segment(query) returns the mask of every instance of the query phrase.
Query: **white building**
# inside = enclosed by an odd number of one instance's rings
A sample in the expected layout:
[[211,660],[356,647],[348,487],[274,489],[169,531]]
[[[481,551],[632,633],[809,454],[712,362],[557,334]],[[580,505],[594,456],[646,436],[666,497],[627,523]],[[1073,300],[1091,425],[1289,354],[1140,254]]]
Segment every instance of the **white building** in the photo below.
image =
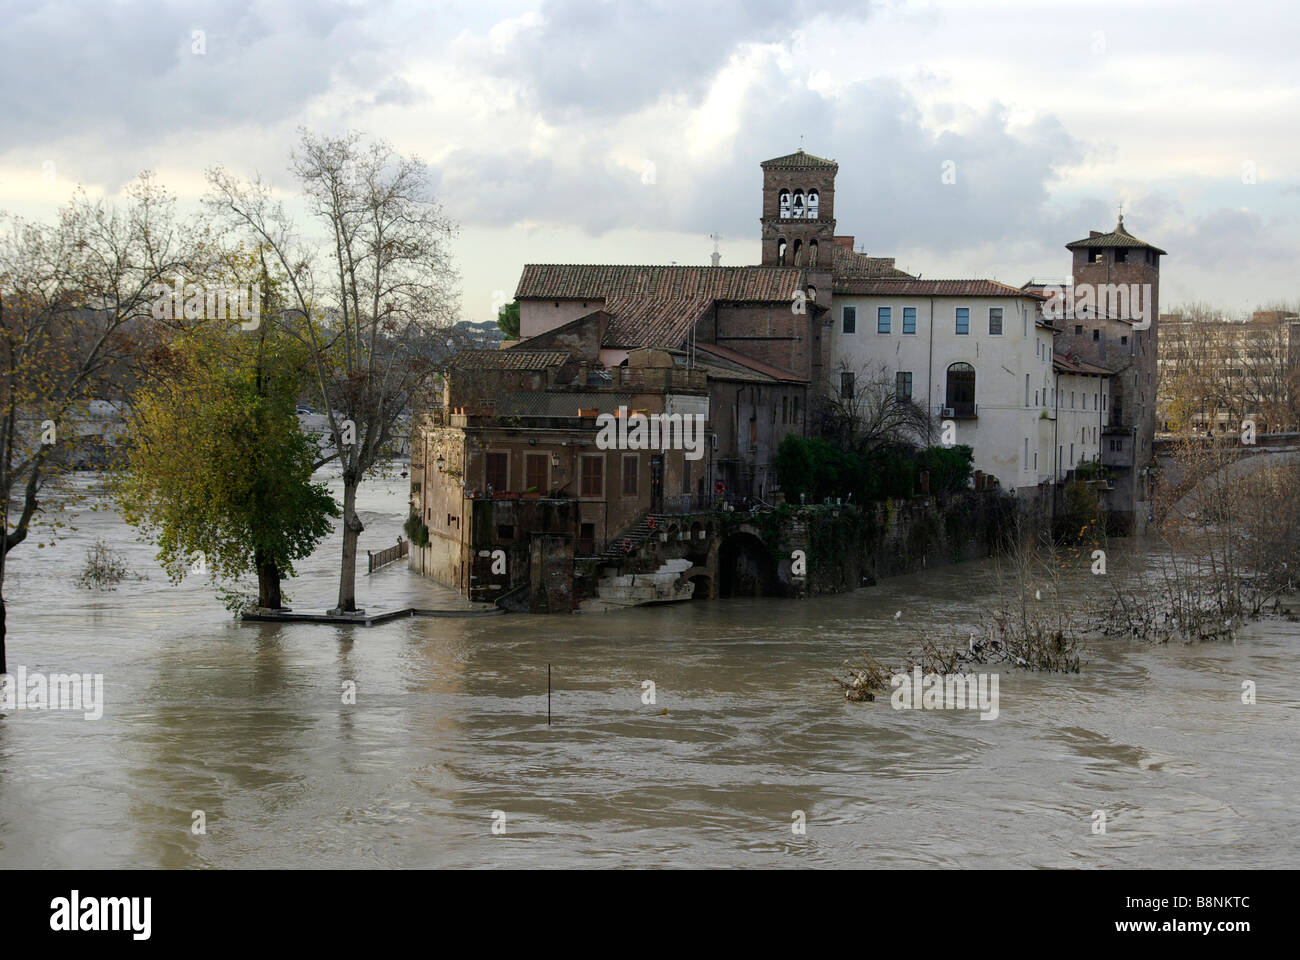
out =
[[1053,329],[1041,315],[1041,298],[1035,293],[989,280],[840,279],[835,280],[831,340],[832,390],[852,391],[863,377],[891,374],[899,393],[928,408],[937,421],[952,420],[956,427],[956,443],[973,447],[975,469],[994,476],[1008,490],[1049,481],[1098,455],[1109,389],[1107,370],[1053,354]]

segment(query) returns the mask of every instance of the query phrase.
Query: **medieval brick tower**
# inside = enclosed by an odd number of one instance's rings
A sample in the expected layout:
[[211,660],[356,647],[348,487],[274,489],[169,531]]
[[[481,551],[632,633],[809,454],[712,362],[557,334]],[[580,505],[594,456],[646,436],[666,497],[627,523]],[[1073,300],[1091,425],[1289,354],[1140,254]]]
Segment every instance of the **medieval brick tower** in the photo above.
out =
[[1115,372],[1102,459],[1119,470],[1131,502],[1118,504],[1120,513],[1132,509],[1133,528],[1140,531],[1150,506],[1149,468],[1152,461],[1157,402],[1159,297],[1160,258],[1167,252],[1128,233],[1121,215],[1113,232],[1091,231],[1089,237],[1065,245],[1071,252],[1075,303],[1085,290],[1092,295],[1092,305],[1064,321],[1064,328],[1057,336],[1057,349],[1063,348]]
[[801,149],[792,154],[761,162],[764,177],[761,224],[762,264],[766,266],[799,266],[817,269],[829,269],[835,225],[834,212],[834,182],[839,164],[806,153]]

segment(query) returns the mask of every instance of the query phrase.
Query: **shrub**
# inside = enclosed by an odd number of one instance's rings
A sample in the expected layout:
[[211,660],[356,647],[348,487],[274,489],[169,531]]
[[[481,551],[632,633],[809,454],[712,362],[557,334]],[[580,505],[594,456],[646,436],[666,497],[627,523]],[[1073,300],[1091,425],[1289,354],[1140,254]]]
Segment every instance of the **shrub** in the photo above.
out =
[[418,547],[423,548],[429,546],[429,533],[428,528],[418,513],[412,511],[404,525],[404,529],[411,543]]

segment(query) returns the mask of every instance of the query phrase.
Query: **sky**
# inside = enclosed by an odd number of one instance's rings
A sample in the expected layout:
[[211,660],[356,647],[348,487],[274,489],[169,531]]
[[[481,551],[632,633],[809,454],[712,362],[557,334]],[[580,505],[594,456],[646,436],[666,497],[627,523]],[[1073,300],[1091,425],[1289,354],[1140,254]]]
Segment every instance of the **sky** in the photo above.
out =
[[835,0],[542,0],[538,2],[116,2],[20,3],[0,1],[0,212],[48,220],[79,184],[93,195],[116,197],[137,173],[151,169],[188,210],[198,211],[206,169],[218,164],[244,176],[259,174],[292,197],[288,158],[303,126],[317,133],[363,132],[427,163],[438,201],[459,227],[453,249],[460,276],[463,319],[487,321],[512,294],[525,262],[708,263],[716,233],[724,265],[759,262],[760,161],[799,149],[837,161],[836,233],[855,235],[857,247],[930,279],[984,277],[1014,283],[1069,274],[1068,242],[1113,227],[1121,207],[1129,232],[1169,251],[1162,266],[1161,308],[1202,300],[1230,313],[1300,296],[1300,59],[1294,55],[1300,5],[1242,0],[1232,4],[1143,0],[852,3]]

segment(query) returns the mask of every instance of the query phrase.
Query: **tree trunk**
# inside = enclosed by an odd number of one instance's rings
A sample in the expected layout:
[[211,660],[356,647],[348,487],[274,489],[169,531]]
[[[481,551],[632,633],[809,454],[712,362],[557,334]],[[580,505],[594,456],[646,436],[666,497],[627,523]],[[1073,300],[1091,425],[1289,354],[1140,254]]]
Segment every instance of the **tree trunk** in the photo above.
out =
[[356,494],[357,480],[344,476],[343,533],[342,558],[337,609],[342,612],[351,612],[356,610],[355,593],[355,582],[356,560],[359,536],[364,527],[356,513]]
[[273,609],[279,609],[283,606],[281,592],[281,581],[280,572],[276,563],[259,554],[255,554],[255,564],[257,569],[259,589],[258,606],[262,608]]

